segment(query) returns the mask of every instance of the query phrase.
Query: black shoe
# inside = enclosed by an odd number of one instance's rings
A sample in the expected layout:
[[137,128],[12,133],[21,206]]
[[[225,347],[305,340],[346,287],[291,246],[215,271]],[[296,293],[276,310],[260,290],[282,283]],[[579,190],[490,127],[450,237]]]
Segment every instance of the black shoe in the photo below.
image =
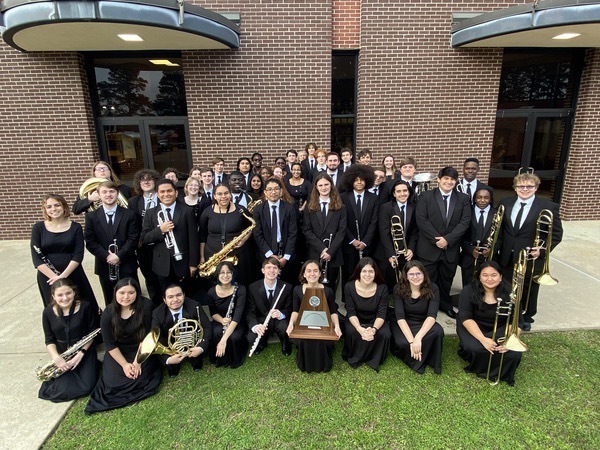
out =
[[281,350],[283,355],[286,356],[290,356],[292,353],[292,347],[291,342],[287,341],[289,342],[285,342],[282,344],[282,348]]
[[531,324],[527,322],[524,322],[522,328],[523,331],[525,332],[529,332],[531,329]]
[[530,324],[535,322],[535,321],[532,317],[524,316],[524,322],[528,323]]
[[448,317],[452,319],[456,319],[457,315],[453,308],[449,308],[451,309],[441,311],[444,312]]
[[266,347],[262,346],[258,346],[255,350],[253,354],[253,355],[257,355],[261,353],[264,349]]

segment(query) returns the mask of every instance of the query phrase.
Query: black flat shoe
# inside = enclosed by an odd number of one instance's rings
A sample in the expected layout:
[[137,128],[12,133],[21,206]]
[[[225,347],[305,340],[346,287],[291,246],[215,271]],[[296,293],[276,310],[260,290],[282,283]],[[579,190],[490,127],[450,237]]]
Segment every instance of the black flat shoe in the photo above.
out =
[[452,319],[456,319],[457,315],[457,314],[451,307],[450,309],[442,311],[443,312],[449,317]]
[[524,322],[522,328],[523,331],[525,332],[529,332],[531,329],[531,324],[527,322]]

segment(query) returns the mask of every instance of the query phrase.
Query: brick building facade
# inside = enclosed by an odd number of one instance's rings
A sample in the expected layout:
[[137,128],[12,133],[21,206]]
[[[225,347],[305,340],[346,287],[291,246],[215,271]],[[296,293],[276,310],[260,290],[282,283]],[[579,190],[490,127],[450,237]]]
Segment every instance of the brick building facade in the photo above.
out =
[[[472,1],[389,2],[380,0],[277,1],[188,1],[219,13],[239,12],[241,20],[240,48],[235,50],[194,50],[181,52],[186,94],[192,163],[206,163],[216,155],[224,157],[229,171],[239,157],[259,150],[269,161],[289,148],[299,149],[311,140],[328,149],[331,141],[331,105],[332,51],[353,50],[358,52],[355,148],[369,147],[379,162],[385,154],[417,157],[418,172],[433,171],[446,164],[460,165],[466,156],[477,156],[482,162],[484,180],[489,172],[504,50],[500,48],[452,48],[449,43],[453,12],[485,12],[522,4],[526,1],[493,3]],[[91,164],[102,156],[90,94],[92,90],[84,57],[78,52],[20,52],[2,41],[0,45],[0,172],[3,188],[0,194],[0,239],[28,238],[32,224],[41,218],[40,199],[47,192],[61,193],[72,203],[83,180],[89,177]],[[600,219],[600,211],[582,198],[582,185],[586,194],[595,199],[600,187],[588,181],[600,172],[600,49],[586,49],[561,200],[561,211],[565,219]]]

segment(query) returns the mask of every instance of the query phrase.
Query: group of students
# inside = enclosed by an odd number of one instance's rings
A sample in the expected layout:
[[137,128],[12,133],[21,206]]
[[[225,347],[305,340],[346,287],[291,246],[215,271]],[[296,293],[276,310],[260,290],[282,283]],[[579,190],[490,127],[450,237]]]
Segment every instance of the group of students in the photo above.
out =
[[[370,151],[358,152],[359,163],[351,164],[351,152],[327,153],[308,143],[305,160],[297,161],[294,150],[276,160],[276,171],[264,173],[261,154],[238,160],[237,170],[225,175],[222,158],[215,158],[212,167],[193,167],[182,194],[177,189],[176,171],[168,168],[162,179],[156,171],[143,169],[134,176],[134,198],[105,162],[95,163],[92,176],[105,179],[88,198],[78,198],[72,211],[86,213],[84,233],[80,225],[69,219],[70,210],[62,195],[47,195],[42,202],[45,221],[35,224],[32,231],[32,255],[44,304],[44,329],[49,353],[60,368],[73,369],[96,357],[90,351],[66,363],[59,355],[88,329],[75,334],[70,323],[77,314],[84,323],[98,321],[98,305],[81,265],[84,243],[95,258],[95,265],[107,306],[100,321],[108,356],[100,381],[96,384],[86,411],[91,412],[118,407],[157,391],[161,368],[151,361],[137,366],[133,359],[139,343],[153,325],[162,325],[163,338],[176,321],[174,310],[196,317],[204,329],[204,338],[192,355],[161,357],[170,375],[176,375],[180,363],[188,358],[199,371],[205,351],[217,365],[236,367],[242,364],[252,343],[258,343],[253,354],[259,354],[272,332],[279,337],[284,355],[292,354],[292,343],[296,343],[298,368],[309,372],[331,370],[333,343],[324,341],[289,340],[306,287],[324,287],[337,337],[344,337],[343,356],[353,368],[364,363],[377,370],[390,351],[421,374],[427,365],[440,374],[443,331],[435,319],[439,310],[456,319],[449,291],[459,262],[462,268],[464,287],[459,304],[457,330],[462,342],[459,354],[469,362],[467,369],[482,376],[482,355],[505,353],[506,349],[491,340],[490,316],[500,298],[508,303],[513,266],[520,250],[526,248],[536,261],[526,275],[525,286],[544,258],[545,250],[533,246],[538,215],[544,208],[553,212],[552,248],[560,242],[563,233],[556,204],[534,195],[541,181],[535,174],[518,174],[512,183],[517,196],[502,199],[504,214],[494,256],[485,248],[494,216],[493,190],[476,179],[480,164],[473,157],[464,161],[462,181],[456,169],[444,166],[437,175],[437,187],[415,195],[415,162],[412,157],[401,160],[397,169],[393,156],[386,156],[381,167],[372,167]],[[532,282],[528,308],[519,327],[529,330],[536,311],[538,285]],[[500,378],[512,384],[519,355],[506,358]],[[198,266],[206,262],[215,273],[214,282],[197,278]],[[403,242],[394,242],[390,230],[393,219],[403,225]],[[141,298],[136,268],[141,268],[151,300]],[[335,302],[337,285],[344,287],[341,297],[348,313],[343,317]],[[43,394],[52,391],[45,383],[39,393],[44,399],[65,400],[63,394]],[[71,303],[57,299],[55,289],[73,290]],[[208,304],[212,322],[208,318],[195,300]],[[140,393],[125,384],[132,382],[146,385]],[[118,205],[119,193],[129,199],[128,208]],[[237,266],[221,261],[234,255],[238,260]],[[394,296],[394,309],[388,309],[390,293]],[[281,294],[277,309],[271,311],[272,303]],[[398,254],[397,245],[406,246]]]

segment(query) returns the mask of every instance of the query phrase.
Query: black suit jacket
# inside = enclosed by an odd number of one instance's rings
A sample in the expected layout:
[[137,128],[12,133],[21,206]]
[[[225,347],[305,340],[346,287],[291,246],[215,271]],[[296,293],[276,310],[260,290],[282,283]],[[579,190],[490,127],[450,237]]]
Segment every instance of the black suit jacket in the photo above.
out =
[[109,269],[106,259],[109,255],[108,250],[108,246],[114,243],[115,238],[118,248],[117,256],[120,258],[120,266],[123,272],[134,272],[138,269],[135,254],[138,242],[138,231],[137,218],[134,212],[121,206],[117,206],[114,221],[113,229],[111,230],[107,222],[104,208],[101,207],[85,215],[85,235],[86,247],[95,257],[95,273],[102,276],[107,276]]
[[[515,231],[511,220],[511,216],[514,205],[518,198],[517,196],[513,196],[502,199],[499,204],[504,206],[505,210],[502,225],[500,248],[500,257],[499,261],[502,266],[509,265],[512,254],[516,260],[520,250],[528,247],[532,247],[536,233],[538,215],[544,209],[548,209],[553,213],[552,240],[551,250],[561,242],[563,233],[562,223],[559,214],[559,208],[557,204],[549,200],[536,196],[528,213],[518,231]],[[544,251],[536,261],[536,266],[542,266],[544,259]]]
[[[444,204],[440,190],[436,189],[424,192],[420,197],[416,205],[416,211],[417,225],[419,229],[419,238],[417,244],[417,258],[428,261],[437,261],[445,251],[447,260],[452,263],[458,261],[460,247],[464,235],[468,230],[471,218],[471,208],[468,196],[454,191],[449,199],[448,216],[447,222],[443,219]],[[435,237],[444,237],[448,243],[448,247],[444,250],[437,248]]]
[[[277,255],[278,253],[278,248],[272,246],[273,238],[271,223],[271,208],[268,201],[265,201],[253,210],[253,217],[256,222],[256,226],[253,230],[253,234],[255,242],[259,249],[260,253],[259,258],[261,261],[265,259],[265,255],[269,250]],[[296,210],[292,204],[280,200],[279,205],[279,219],[278,226],[281,233],[282,255],[291,255],[292,259],[295,255],[295,245],[298,231]]]
[[[469,229],[463,238],[461,258],[461,265],[473,263],[474,259],[473,256],[473,252],[477,244],[478,222],[480,215],[480,209],[476,207],[472,209],[470,224]],[[483,246],[486,244],[490,231],[494,216],[497,210],[498,209],[492,207],[488,213],[484,226],[483,238],[479,245],[479,246]],[[498,252],[498,248],[496,245],[495,251],[496,255]]]
[[[268,294],[264,286],[264,280],[262,279],[249,285],[247,292],[246,306],[247,308],[247,321],[249,329],[252,329],[255,325],[262,324],[267,316],[273,305],[268,299]],[[275,287],[273,303],[277,298],[282,289],[285,285],[285,289],[278,302],[276,308],[285,315],[285,320],[288,320],[292,312],[292,286],[278,279]]]
[[[391,217],[395,215],[401,216],[397,201],[393,200],[382,205],[379,210],[379,235],[380,245],[376,254],[387,259],[396,255],[391,236]],[[404,233],[407,247],[415,253],[419,235],[416,220],[416,204],[407,202],[405,210],[405,224]]]
[[[228,183],[229,177],[229,175],[224,172],[221,175],[221,184],[225,184]],[[219,184],[217,178],[218,175],[213,172],[214,178],[214,184],[215,186]]]
[[[343,172],[339,167],[336,171],[335,183],[334,184],[337,189],[340,193],[344,191],[342,187],[341,180],[342,180]],[[328,174],[330,177],[332,176]]]
[[[475,183],[474,189],[472,186],[472,192],[473,198],[469,199],[471,204],[473,205],[474,203],[474,196],[476,191],[480,189],[485,188],[490,190],[492,194],[492,207],[493,205],[493,188],[478,180],[476,180],[476,185]],[[464,180],[462,179],[457,183],[457,187],[460,183],[462,186],[462,184]],[[467,193],[465,190],[464,194],[466,195]]]
[[195,220],[192,209],[182,204],[178,203],[175,209],[173,220],[175,227],[173,231],[177,245],[183,257],[181,261],[176,261],[172,256],[174,253],[173,249],[168,249],[165,244],[165,236],[161,231],[158,224],[158,213],[161,209],[161,205],[146,211],[143,224],[141,240],[144,245],[153,244],[153,257],[152,268],[153,272],[160,276],[165,277],[169,276],[171,264],[173,264],[175,274],[179,277],[183,277],[189,275],[189,267],[199,265],[199,241]]
[[[373,254],[375,250],[374,245],[376,242],[378,217],[379,213],[379,202],[376,195],[365,190],[362,195],[362,214],[359,222],[360,240],[367,245],[364,251],[365,256]],[[353,251],[354,247],[349,245],[350,242],[358,238],[356,223],[358,214],[354,191],[350,191],[340,194],[342,201],[346,207],[346,215],[347,219],[346,236],[344,244],[352,249]]]
[[346,237],[347,218],[346,207],[342,204],[341,209],[333,211],[329,209],[325,222],[320,211],[311,212],[307,205],[303,212],[303,232],[309,246],[308,251],[308,259],[313,259],[319,261],[321,253],[327,246],[323,242],[324,239],[329,239],[331,233],[334,236],[327,252],[332,256],[328,266],[335,267],[340,267],[343,263],[343,259],[341,247]]
[[[310,167],[308,158],[304,159],[306,160],[301,161],[302,174],[302,178],[309,179],[307,180],[312,181],[311,174],[312,169]],[[317,164],[317,163],[315,158],[314,163],[315,169]]]
[[[208,349],[212,334],[212,329],[211,322],[201,306],[193,299],[186,297],[183,304],[182,315],[181,319],[191,319],[199,321],[204,333],[201,342],[195,347],[201,347],[204,354]],[[158,327],[160,331],[159,342],[168,348],[168,339],[169,331],[175,324],[173,320],[173,315],[165,303],[163,303],[153,310],[152,317],[152,329]],[[161,361],[165,364],[170,355],[160,355]]]

